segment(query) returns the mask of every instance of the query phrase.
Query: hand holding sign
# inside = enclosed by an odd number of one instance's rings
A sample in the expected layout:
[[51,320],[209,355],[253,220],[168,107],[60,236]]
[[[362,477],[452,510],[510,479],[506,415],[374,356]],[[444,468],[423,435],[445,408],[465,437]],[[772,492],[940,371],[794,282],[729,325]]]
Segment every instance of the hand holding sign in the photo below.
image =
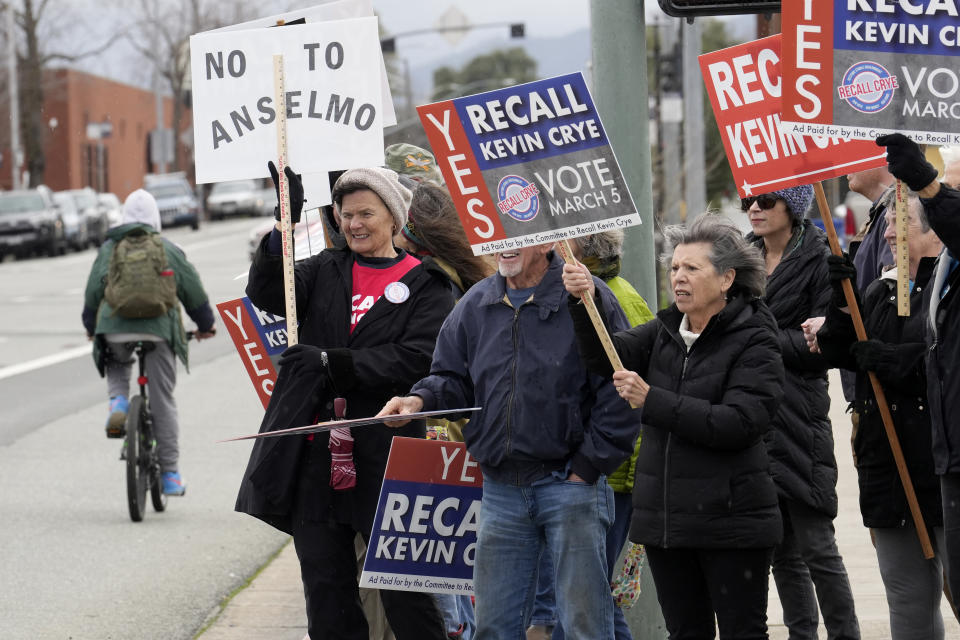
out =
[[[289,187],[289,195],[291,224],[297,224],[300,220],[304,202],[305,202],[303,186],[300,175],[296,174],[289,165],[284,167],[284,173],[288,181]],[[276,192],[278,203],[280,199],[280,186],[279,174],[273,161],[268,161],[268,167]],[[280,221],[280,208],[278,205],[275,209],[275,219]]]
[[914,191],[920,191],[937,179],[938,171],[926,159],[921,149],[914,141],[899,133],[895,133],[880,136],[875,140],[878,145],[886,147],[887,155],[888,169],[893,176],[907,184]]

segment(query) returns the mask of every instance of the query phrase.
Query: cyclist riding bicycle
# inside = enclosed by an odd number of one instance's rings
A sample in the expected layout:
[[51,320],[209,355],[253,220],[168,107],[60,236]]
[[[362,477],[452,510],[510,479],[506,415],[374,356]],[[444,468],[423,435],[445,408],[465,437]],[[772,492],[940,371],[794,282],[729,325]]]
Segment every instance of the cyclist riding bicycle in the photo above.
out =
[[181,318],[180,302],[199,329],[193,336],[200,341],[215,335],[215,318],[197,271],[179,247],[159,234],[161,226],[159,210],[154,197],[147,191],[138,188],[124,202],[122,224],[110,229],[88,276],[82,320],[88,336],[94,342],[93,357],[100,374],[108,379],[109,411],[106,427],[107,438],[123,438],[127,410],[131,370],[135,360],[125,343],[151,338],[157,345],[145,361],[164,493],[168,495],[184,495],[186,486],[178,470],[178,418],[174,392],[176,381],[176,356],[188,367],[187,342]]

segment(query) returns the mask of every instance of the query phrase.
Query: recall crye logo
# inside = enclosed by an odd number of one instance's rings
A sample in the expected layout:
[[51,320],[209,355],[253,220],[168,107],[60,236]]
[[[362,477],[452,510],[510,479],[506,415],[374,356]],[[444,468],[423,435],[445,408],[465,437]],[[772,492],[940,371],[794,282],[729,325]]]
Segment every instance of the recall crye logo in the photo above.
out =
[[891,103],[894,92],[899,86],[897,76],[891,75],[887,69],[880,64],[870,61],[862,61],[850,66],[844,74],[840,85],[837,89],[839,97],[844,100],[854,109],[862,113],[876,113],[881,111]]
[[499,181],[497,190],[498,200],[497,206],[501,214],[505,214],[520,222],[528,222],[536,217],[540,208],[537,186],[524,178],[516,175],[506,175]]

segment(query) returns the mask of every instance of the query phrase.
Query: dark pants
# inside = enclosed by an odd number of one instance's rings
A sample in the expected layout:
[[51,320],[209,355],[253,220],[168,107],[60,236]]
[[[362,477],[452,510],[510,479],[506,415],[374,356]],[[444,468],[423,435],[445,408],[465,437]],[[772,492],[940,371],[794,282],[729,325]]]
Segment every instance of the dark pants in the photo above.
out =
[[956,604],[960,598],[960,473],[949,473],[940,476],[942,500],[945,555],[944,559],[946,567],[949,589]]
[[[356,533],[351,526],[324,522],[302,521],[296,517],[294,524],[293,537],[300,564],[306,604],[310,640],[368,640],[368,626],[361,607],[357,581],[357,568],[354,541]],[[441,616],[430,594],[391,590],[380,590],[380,597],[388,620],[397,640],[446,640]],[[368,543],[368,533],[362,535]]]
[[844,565],[835,541],[835,531],[832,518],[797,501],[781,498],[780,505],[784,533],[782,543],[775,548],[773,556],[773,574],[782,606],[784,623],[788,627],[790,640],[816,640],[819,622],[818,602],[829,640],[859,640],[860,633],[851,589]]
[[647,545],[646,550],[647,558],[668,632],[670,640],[712,640],[715,636],[715,617],[721,640],[734,639],[742,640],[767,639],[766,613],[771,549],[664,549]]

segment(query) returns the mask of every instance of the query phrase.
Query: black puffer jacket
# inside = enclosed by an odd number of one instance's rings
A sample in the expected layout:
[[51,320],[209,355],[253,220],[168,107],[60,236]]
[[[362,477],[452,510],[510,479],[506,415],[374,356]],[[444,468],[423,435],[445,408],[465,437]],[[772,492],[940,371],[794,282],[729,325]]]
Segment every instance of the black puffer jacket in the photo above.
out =
[[[960,412],[960,303],[960,268],[950,270],[951,256],[960,256],[960,192],[943,185],[937,195],[928,199],[920,198],[929,222],[949,252],[941,255],[924,303],[928,318],[927,339],[929,346],[926,359],[928,395],[930,405],[933,436],[933,455],[936,474],[960,473],[960,420],[956,419]],[[948,286],[946,296],[939,295]]]
[[[636,465],[630,540],[664,548],[762,548],[775,546],[782,534],[776,490],[768,471],[768,461],[763,439],[782,394],[783,370],[773,320],[763,302],[736,295],[708,324],[689,352],[678,331],[683,316],[673,305],[646,324],[615,334],[612,338],[625,367],[640,374],[651,386],[642,413],[642,439]],[[608,376],[612,369],[581,305],[572,305],[579,347],[589,369]]]
[[[350,333],[353,253],[346,249],[329,249],[302,262],[295,268],[300,343],[326,348],[332,380],[298,377],[281,368],[260,432],[264,432],[333,418],[332,399],[339,394],[347,399],[348,418],[375,415],[392,396],[405,394],[412,384],[428,373],[439,328],[454,304],[444,273],[429,260],[409,271],[401,280],[409,287],[409,298],[398,305],[381,296]],[[327,433],[318,434],[310,443],[303,435],[256,440],[239,492],[235,509],[259,518],[289,534],[290,516],[299,483],[309,486],[309,493],[299,492],[308,517],[351,524],[360,531],[370,531],[393,436],[424,437],[424,422],[414,421],[399,429],[380,424],[353,429],[357,486],[352,490],[334,491],[329,487],[330,463]],[[252,263],[246,292],[254,305],[279,316],[285,313],[282,283],[282,260],[265,252],[265,238]]]
[[[923,297],[932,273],[934,258],[925,258],[921,261],[912,295],[910,317],[900,317],[897,312],[895,277],[887,275],[873,282],[864,293],[861,310],[867,336],[895,346],[899,367],[875,372],[884,391],[912,483],[927,526],[941,526],[942,516],[939,481],[933,471],[932,441],[923,358],[926,350],[924,340],[926,317],[923,311]],[[868,527],[900,527],[912,519],[867,372],[857,371],[855,401],[860,418],[854,442],[860,492],[860,506],[864,524]],[[858,365],[849,352],[850,345],[857,341],[850,315],[830,304],[824,324],[817,336],[821,351],[833,366],[856,370]]]
[[[824,234],[806,219],[792,239],[788,251],[768,279],[765,300],[776,321],[785,372],[784,396],[773,422],[773,427],[766,436],[772,473],[780,495],[800,502],[831,517],[836,517],[838,508],[836,485],[838,476],[831,422],[828,416],[830,403],[826,371],[830,367],[822,355],[810,353],[800,325],[809,318],[824,315],[831,293],[825,257],[829,254]],[[763,240],[750,234],[747,239],[762,248]]]

